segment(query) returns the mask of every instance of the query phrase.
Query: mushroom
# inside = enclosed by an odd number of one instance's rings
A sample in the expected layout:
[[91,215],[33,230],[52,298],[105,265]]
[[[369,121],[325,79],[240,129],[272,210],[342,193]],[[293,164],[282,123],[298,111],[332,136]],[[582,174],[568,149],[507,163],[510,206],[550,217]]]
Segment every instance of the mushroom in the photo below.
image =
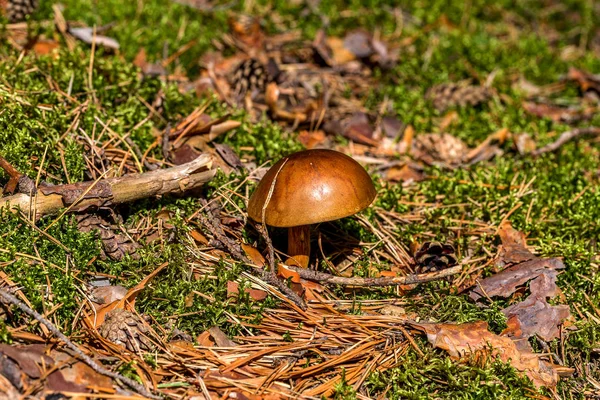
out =
[[331,221],[352,215],[368,207],[376,196],[376,190],[370,177],[363,167],[350,157],[337,151],[321,149],[314,149],[297,152],[281,159],[267,172],[250,198],[248,206],[248,215],[254,220],[271,226],[288,228],[288,260],[307,268],[310,254],[310,225],[322,222]]

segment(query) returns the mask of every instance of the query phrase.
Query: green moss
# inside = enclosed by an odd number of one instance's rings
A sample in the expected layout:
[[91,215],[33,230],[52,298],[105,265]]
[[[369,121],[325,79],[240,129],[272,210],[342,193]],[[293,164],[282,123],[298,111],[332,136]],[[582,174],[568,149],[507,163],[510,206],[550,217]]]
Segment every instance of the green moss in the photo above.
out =
[[[381,99],[388,98],[394,114],[418,133],[438,132],[442,116],[424,96],[429,86],[471,78],[481,84],[494,72],[493,88],[498,93],[491,101],[474,108],[457,108],[458,120],[445,131],[474,146],[499,129],[529,133],[541,147],[572,127],[527,114],[523,109],[524,94],[512,84],[520,76],[538,85],[554,84],[573,66],[592,72],[600,70],[600,59],[589,47],[600,19],[592,2],[570,0],[553,9],[537,1],[481,1],[403,0],[391,5],[385,0],[319,2],[314,10],[302,3],[264,0],[247,5],[234,3],[232,10],[265,15],[265,28],[271,33],[297,28],[310,40],[328,19],[327,34],[340,36],[357,27],[398,35],[392,42],[400,45],[400,63],[391,71],[373,71],[381,85],[365,95],[366,106],[376,112]],[[87,180],[88,137],[103,141],[108,137],[101,124],[107,124],[118,138],[128,134],[144,153],[167,123],[176,123],[204,101],[211,101],[208,111],[215,118],[231,111],[217,101],[180,93],[178,86],[155,79],[142,79],[130,62],[143,47],[151,61],[160,60],[166,43],[168,56],[190,42],[194,44],[168,67],[172,71],[180,67],[193,77],[197,74],[201,56],[212,49],[211,41],[227,33],[227,10],[203,11],[165,0],[137,2],[65,0],[64,17],[98,26],[115,23],[103,33],[118,39],[122,48],[117,56],[98,48],[89,81],[90,49],[81,43],[72,51],[63,48],[56,57],[21,56],[3,39],[0,45],[0,154],[33,179],[42,168],[41,178],[54,184]],[[565,331],[565,343],[550,342],[551,349],[566,356],[566,365],[596,365],[600,331],[595,321],[600,303],[597,239],[600,235],[599,147],[591,142],[568,143],[557,152],[536,158],[517,156],[512,140],[502,146],[504,155],[492,161],[453,171],[426,168],[429,179],[406,188],[376,179],[378,197],[373,208],[362,213],[370,222],[378,222],[375,207],[398,213],[419,215],[419,221],[396,224],[395,239],[404,245],[433,239],[455,243],[461,257],[490,257],[500,244],[492,230],[509,215],[514,227],[525,232],[541,256],[563,256],[566,268],[558,280],[576,319],[572,329]],[[132,286],[165,261],[170,265],[149,284],[136,303],[139,311],[151,314],[162,325],[174,320],[178,328],[195,334],[215,324],[230,334],[240,333],[227,314],[257,319],[264,308],[273,305],[272,299],[257,304],[246,295],[243,282],[237,297],[227,293],[227,281],[237,279],[246,267],[222,263],[210,274],[191,274],[190,263],[194,261],[185,232],[193,227],[185,220],[201,206],[195,197],[176,198],[167,196],[122,207],[126,226],[134,226],[144,218],[154,221],[162,209],[173,211],[169,241],[145,244],[138,260],[97,261],[100,243],[95,235],[78,233],[72,218],[64,218],[47,231],[62,244],[56,244],[13,214],[3,214],[0,229],[0,260],[4,270],[22,289],[37,311],[43,312],[58,306],[51,317],[68,332],[81,299],[78,290],[88,273],[101,272],[120,277],[114,282]],[[421,341],[424,357],[409,352],[397,368],[368,377],[368,394],[374,397],[386,391],[389,398],[525,398],[536,392],[530,383],[505,364],[493,359],[482,365],[470,360],[456,362]],[[479,308],[464,295],[454,295],[445,281],[421,286],[409,294],[407,308],[425,319],[460,322],[485,320],[496,333],[506,325],[500,300]],[[294,134],[263,118],[253,124],[244,112],[236,109],[231,116],[243,125],[218,139],[258,165],[267,164],[302,148]],[[203,191],[211,199],[234,189],[241,196],[230,196],[236,206],[244,210],[244,196],[256,186],[244,173],[228,175],[220,173]],[[394,289],[352,290],[333,288],[338,297],[355,300],[354,313],[362,313],[361,300],[395,297]],[[342,231],[359,240],[376,243],[377,239],[353,218],[323,225],[319,229]],[[560,383],[558,390],[566,398],[582,398],[588,383],[581,374]],[[575,84],[567,83],[564,91],[550,95],[548,100],[561,104],[578,104],[580,93]],[[48,34],[54,29],[35,22],[50,17],[52,2],[45,2],[29,23],[31,31]],[[372,276],[375,268],[388,269],[388,263],[375,265],[367,253],[354,266],[355,276]],[[144,103],[151,103],[160,91],[165,95],[163,119],[151,118]],[[337,397],[346,398],[356,395],[344,381],[334,389]],[[583,49],[568,60],[563,56],[566,47]],[[580,126],[600,125],[600,114]],[[45,218],[37,224],[40,229],[50,225],[54,218]],[[243,234],[247,240],[258,240],[249,228]],[[225,209],[233,214],[238,209],[227,202]],[[160,147],[149,154],[161,159]],[[1,325],[0,340],[9,341]],[[597,369],[591,368],[591,375],[599,380]],[[477,233],[481,226],[488,226],[487,233]],[[0,171],[1,185],[8,177]]]

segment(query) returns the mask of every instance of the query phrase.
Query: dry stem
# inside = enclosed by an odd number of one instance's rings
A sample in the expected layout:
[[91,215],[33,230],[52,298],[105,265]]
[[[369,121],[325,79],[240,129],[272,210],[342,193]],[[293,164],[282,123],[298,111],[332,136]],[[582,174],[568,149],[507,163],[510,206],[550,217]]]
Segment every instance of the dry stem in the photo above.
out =
[[581,136],[592,135],[596,135],[600,134],[600,128],[596,127],[588,127],[586,128],[579,128],[568,131],[561,134],[559,138],[555,141],[547,145],[532,152],[532,155],[537,156],[546,153],[555,151],[563,145],[569,141],[576,138]]
[[54,186],[40,186],[35,197],[23,193],[5,197],[0,200],[0,207],[5,205],[12,209],[19,208],[26,211],[31,207],[35,212],[35,217],[39,218],[45,215],[57,214],[60,210],[66,207],[72,212],[82,211],[91,208],[101,208],[163,194],[181,192],[198,187],[207,182],[214,176],[215,170],[211,169],[212,163],[211,157],[203,154],[191,162],[175,167],[138,174],[126,175],[121,177]]
[[386,277],[372,278],[350,277],[342,277],[322,272],[291,266],[287,267],[298,273],[301,278],[323,283],[336,284],[348,286],[365,287],[373,287],[392,286],[416,284],[442,279],[446,277],[460,273],[463,266],[456,266],[439,271],[430,273],[418,274],[413,274],[401,277]]

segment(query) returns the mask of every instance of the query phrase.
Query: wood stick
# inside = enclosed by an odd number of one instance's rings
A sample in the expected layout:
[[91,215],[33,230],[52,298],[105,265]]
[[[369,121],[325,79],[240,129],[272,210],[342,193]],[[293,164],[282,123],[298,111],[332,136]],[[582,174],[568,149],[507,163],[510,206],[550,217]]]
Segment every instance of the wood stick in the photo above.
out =
[[586,128],[578,128],[562,133],[559,138],[555,141],[547,145],[532,152],[532,156],[538,156],[542,154],[555,151],[563,145],[571,140],[582,136],[593,135],[600,135],[600,128],[596,127],[588,127]]
[[361,278],[363,277],[341,277],[326,273],[298,267],[292,266],[286,266],[298,273],[301,278],[314,281],[321,283],[336,284],[348,286],[365,287],[377,287],[390,286],[407,285],[427,282],[441,279],[462,272],[462,266],[458,265],[453,267],[434,272],[421,274],[413,274],[405,276],[397,277]]
[[169,193],[178,193],[198,187],[211,180],[217,171],[212,168],[212,158],[208,155],[202,155],[192,161],[179,166],[138,174],[127,175],[120,177],[70,184],[52,186],[48,185],[40,185],[36,195],[32,196],[22,193],[0,198],[0,207],[6,206],[13,211],[20,209],[26,211],[31,207],[35,212],[36,219],[46,215],[57,214],[61,209],[68,207],[70,212],[78,212],[90,208],[95,209]]

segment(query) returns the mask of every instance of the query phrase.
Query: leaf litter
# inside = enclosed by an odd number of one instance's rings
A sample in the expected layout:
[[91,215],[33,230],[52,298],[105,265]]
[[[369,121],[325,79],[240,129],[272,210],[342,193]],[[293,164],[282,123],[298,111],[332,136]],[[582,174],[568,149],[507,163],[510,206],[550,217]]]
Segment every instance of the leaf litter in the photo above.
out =
[[[564,265],[561,259],[536,257],[527,247],[524,236],[506,222],[498,230],[502,244],[493,262],[498,273],[459,288],[481,305],[494,298],[510,299],[517,292],[529,295],[503,309],[508,327],[500,334],[491,333],[484,321],[461,324],[416,321],[416,315],[404,313],[400,299],[362,301],[362,315],[352,315],[353,302],[339,299],[326,283],[300,276],[294,269],[277,262],[277,276],[288,281],[293,291],[309,303],[304,311],[266,280],[244,271],[241,277],[251,283],[242,289],[241,281],[227,281],[227,295],[233,302],[245,293],[258,303],[273,295],[281,301],[279,308],[265,310],[259,323],[239,315],[233,318],[245,331],[232,340],[215,326],[200,334],[194,344],[189,337],[169,339],[167,330],[153,332],[146,316],[136,314],[135,299],[168,264],[162,264],[128,291],[116,286],[94,289],[93,303],[82,306],[83,321],[93,339],[81,345],[87,351],[133,363],[142,382],[166,395],[251,398],[328,397],[342,380],[359,390],[371,373],[396,367],[410,348],[420,352],[407,327],[425,333],[430,343],[457,358],[479,353],[497,357],[523,372],[538,386],[555,387],[566,367],[555,364],[549,357],[534,352],[528,339],[535,336],[544,341],[560,338],[571,316],[568,305],[553,304],[562,299],[556,280]],[[391,114],[384,101],[376,112],[363,106],[366,93],[380,83],[372,77],[374,69],[386,70],[399,63],[399,48],[364,30],[349,31],[344,37],[330,37],[321,30],[313,41],[302,41],[298,32],[267,37],[256,18],[230,18],[231,34],[222,38],[223,45],[242,50],[229,57],[211,53],[201,61],[204,71],[196,81],[179,80],[182,92],[192,87],[199,95],[212,89],[223,102],[244,107],[255,122],[264,114],[289,129],[301,129],[300,140],[307,148],[322,147],[342,149],[359,159],[376,165],[388,180],[409,183],[426,179],[423,164],[453,169],[503,156],[504,144],[515,136],[505,128],[496,131],[474,149],[444,131],[460,117],[450,110],[441,121],[441,133],[418,133]],[[225,173],[248,168],[252,162],[241,158],[229,146],[214,141],[242,125],[228,114],[213,119],[204,104],[172,127],[156,134],[156,145],[162,146],[164,161],[154,159],[132,149],[125,152],[114,145],[86,144],[91,156],[90,165],[119,165],[119,171],[137,171],[142,164],[148,169],[188,163],[207,153]],[[241,228],[228,228],[227,217],[235,226],[235,216],[219,216],[189,232],[193,275],[210,276],[218,259],[230,265],[243,253],[258,270],[269,264],[257,248],[241,241]],[[386,246],[376,256],[393,262],[394,271],[386,271],[392,278],[412,272],[427,273],[459,264],[453,247],[427,241],[414,258],[394,237],[392,221],[421,220],[420,215],[392,215],[376,210],[381,219],[374,225],[358,220]],[[2,375],[16,391],[33,390],[45,369],[57,361],[67,363],[69,356],[36,344],[22,347],[2,345]],[[164,241],[162,227],[169,224],[166,216],[158,226],[125,234],[96,214],[78,215],[81,231],[99,229],[106,256],[116,259],[136,255],[138,241],[148,238]],[[69,368],[57,369],[48,375],[45,389],[66,392],[116,393],[111,381],[77,361]],[[496,94],[487,86],[461,82],[432,87],[426,96],[438,110],[485,105]],[[573,124],[591,116],[597,106],[566,108],[529,99],[523,103],[524,110],[536,116]],[[328,260],[333,270],[350,277],[366,243],[335,242],[335,233],[323,240],[337,249],[340,258]],[[119,43],[86,27],[59,29],[63,35],[70,34],[87,43],[118,49]],[[584,94],[598,92],[598,77],[572,68],[567,78],[577,83]],[[150,64],[142,48],[135,62],[144,75],[168,79],[164,63]],[[519,147],[522,154],[539,152],[533,141]],[[145,352],[155,352],[155,370],[144,361]],[[337,134],[349,140],[351,146],[335,144]],[[53,45],[38,48],[39,55],[55,50]],[[539,95],[543,89],[528,87],[533,95]],[[480,230],[489,234],[492,227],[483,225]],[[219,193],[222,199],[231,202],[227,194]]]

